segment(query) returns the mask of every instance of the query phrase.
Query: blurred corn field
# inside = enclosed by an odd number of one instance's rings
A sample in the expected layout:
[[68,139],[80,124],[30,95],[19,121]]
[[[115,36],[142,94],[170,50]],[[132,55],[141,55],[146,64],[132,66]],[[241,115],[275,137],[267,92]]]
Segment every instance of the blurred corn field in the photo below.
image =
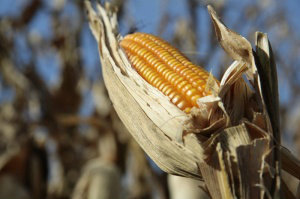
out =
[[[0,0],[0,199],[52,198],[50,199],[85,198],[163,199],[170,198],[207,198],[198,187],[196,182],[178,177],[170,176],[158,169],[129,134],[116,114],[109,99],[103,83],[97,45],[89,29],[84,7],[84,2],[80,0]],[[300,41],[299,37],[300,25],[300,2],[296,0],[285,1],[273,0],[252,1],[222,0],[215,1],[205,0],[157,0],[149,1],[127,0],[110,0],[111,4],[118,8],[118,21],[123,35],[137,31],[150,33],[161,37],[177,47],[197,64],[212,72],[216,77],[220,77],[232,61],[224,54],[217,41],[206,7],[209,3],[216,9],[228,26],[250,39],[253,44],[255,30],[266,32],[272,44],[277,64],[279,82],[281,126],[283,144],[299,157],[300,153],[300,55]],[[295,192],[297,181],[284,173],[284,178],[288,179],[290,189]]]

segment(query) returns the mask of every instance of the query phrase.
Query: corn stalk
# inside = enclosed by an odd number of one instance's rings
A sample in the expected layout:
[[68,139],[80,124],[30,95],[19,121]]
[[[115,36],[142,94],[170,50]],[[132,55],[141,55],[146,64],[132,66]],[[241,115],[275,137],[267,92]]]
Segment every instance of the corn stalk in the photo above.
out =
[[[119,44],[123,37],[119,34],[115,11],[107,4],[105,8],[96,4],[97,12],[95,12],[90,3],[86,2],[87,13],[91,29],[98,44],[104,80],[111,100],[119,116],[132,135],[144,150],[161,169],[171,174],[197,179],[202,182],[202,187],[213,199],[250,198],[296,198],[288,189],[281,177],[281,169],[285,170],[300,180],[300,162],[287,150],[280,145],[279,106],[276,67],[270,44],[266,34],[256,32],[256,53],[252,48],[248,40],[228,28],[221,22],[213,8],[208,5],[208,10],[215,28],[218,41],[228,55],[235,60],[232,65],[228,67],[219,85],[210,76],[205,88],[213,94],[198,99],[199,108],[193,108],[190,113],[185,113],[170,102],[169,98],[145,81],[132,67],[126,55]],[[247,82],[243,77],[247,78]]]

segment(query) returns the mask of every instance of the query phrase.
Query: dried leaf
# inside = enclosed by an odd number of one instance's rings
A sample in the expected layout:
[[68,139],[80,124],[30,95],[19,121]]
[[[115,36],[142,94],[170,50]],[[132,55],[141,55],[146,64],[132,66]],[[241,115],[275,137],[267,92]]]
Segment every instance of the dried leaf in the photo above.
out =
[[223,24],[214,10],[209,4],[208,7],[208,11],[214,24],[215,30],[218,40],[220,44],[228,55],[235,60],[247,63],[249,66],[253,63],[252,58],[253,58],[251,45],[248,40],[243,37],[237,33],[229,29]]

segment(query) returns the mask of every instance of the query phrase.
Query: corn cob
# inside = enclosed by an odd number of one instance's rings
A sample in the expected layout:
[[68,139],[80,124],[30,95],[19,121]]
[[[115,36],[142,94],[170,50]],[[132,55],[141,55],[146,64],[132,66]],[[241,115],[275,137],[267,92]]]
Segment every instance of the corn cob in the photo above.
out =
[[166,42],[159,38],[149,34],[141,33],[135,33],[126,36],[120,43],[121,47],[123,48],[135,70],[150,84],[158,89],[165,95],[169,97],[171,102],[179,108],[187,113],[191,111],[189,110],[194,106],[198,107],[197,100],[212,93],[206,92],[205,88],[209,73],[203,69],[195,65],[176,49]]

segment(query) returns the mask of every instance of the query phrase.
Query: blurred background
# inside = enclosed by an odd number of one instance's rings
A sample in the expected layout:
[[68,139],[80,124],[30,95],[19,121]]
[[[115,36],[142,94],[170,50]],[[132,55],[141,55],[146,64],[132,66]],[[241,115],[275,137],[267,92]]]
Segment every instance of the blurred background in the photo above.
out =
[[[194,199],[207,198],[198,187],[197,182],[165,175],[149,158],[132,138],[116,114],[110,102],[103,82],[96,41],[90,32],[82,0],[0,0],[0,199],[38,199],[42,198],[61,199],[78,198],[104,199],[108,198],[141,199],[154,199],[181,198]],[[212,72],[219,79],[233,60],[227,57],[218,44],[206,7],[209,3],[215,8],[227,26],[246,37],[254,45],[254,31],[261,31],[268,34],[277,62],[281,112],[281,127],[283,144],[299,158],[300,152],[300,30],[300,0],[244,0],[148,0],[110,0],[112,5],[118,7],[118,18],[121,35],[137,31],[151,33],[159,36],[176,46],[194,62]],[[296,191],[296,181],[284,173],[284,177],[289,179],[291,191]]]

